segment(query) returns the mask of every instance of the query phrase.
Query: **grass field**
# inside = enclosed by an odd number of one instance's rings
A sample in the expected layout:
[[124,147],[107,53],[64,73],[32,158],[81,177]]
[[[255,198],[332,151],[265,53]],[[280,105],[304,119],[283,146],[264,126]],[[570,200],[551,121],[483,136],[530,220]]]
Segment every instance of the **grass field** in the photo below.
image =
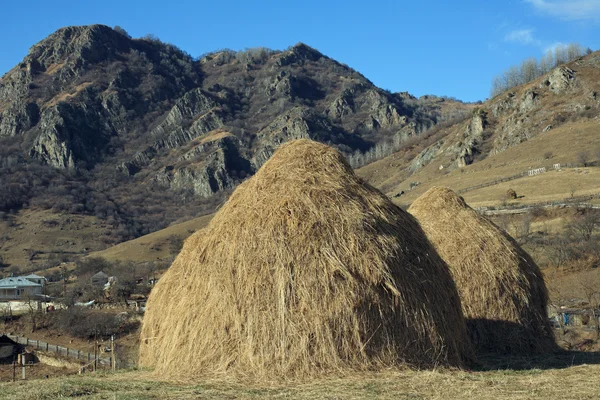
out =
[[597,399],[599,388],[597,378],[600,373],[599,356],[588,356],[590,364],[572,365],[574,358],[567,354],[553,368],[509,369],[499,369],[481,372],[473,372],[458,370],[415,371],[410,369],[385,371],[376,373],[360,373],[334,378],[326,378],[308,383],[291,382],[258,384],[209,379],[193,383],[172,383],[162,382],[146,371],[130,371],[113,374],[107,372],[94,375],[74,376],[10,383],[0,383],[0,391],[2,399],[33,400],[68,398],[93,399],[222,399],[255,398],[336,399],[483,399]]
[[133,240],[127,241],[111,247],[105,250],[94,252],[89,255],[91,257],[101,257],[111,261],[124,261],[143,262],[169,259],[173,257],[168,244],[169,237],[174,236],[178,236],[184,239],[197,230],[203,228],[209,223],[214,214],[209,215],[198,217],[182,223],[172,225],[166,228],[138,238]]

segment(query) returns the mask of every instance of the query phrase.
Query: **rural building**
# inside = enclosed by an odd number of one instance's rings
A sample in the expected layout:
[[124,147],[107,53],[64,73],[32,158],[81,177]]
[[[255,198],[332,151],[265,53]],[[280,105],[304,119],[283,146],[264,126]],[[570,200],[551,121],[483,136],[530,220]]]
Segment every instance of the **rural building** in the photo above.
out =
[[38,284],[42,285],[42,288],[44,288],[46,284],[47,279],[45,277],[34,274],[29,274],[31,275],[22,276],[22,278],[24,278]]
[[594,312],[590,309],[562,309],[554,316],[557,322],[566,326],[593,326],[597,323],[594,320],[594,315],[598,315],[598,311]]
[[6,336],[1,334],[0,339],[0,364],[12,364],[14,357],[18,354],[22,352],[23,346],[15,342]]
[[23,277],[10,277],[0,280],[0,300],[21,300],[36,297],[41,297],[43,294],[43,285],[32,281]]
[[92,276],[91,281],[92,285],[102,286],[106,285],[109,281],[109,277],[107,274],[102,271],[99,272]]

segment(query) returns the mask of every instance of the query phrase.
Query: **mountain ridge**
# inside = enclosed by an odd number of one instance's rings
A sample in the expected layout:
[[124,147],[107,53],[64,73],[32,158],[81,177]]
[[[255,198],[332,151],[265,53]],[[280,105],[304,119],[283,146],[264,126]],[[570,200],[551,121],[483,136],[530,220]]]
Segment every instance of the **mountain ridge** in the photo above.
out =
[[406,93],[391,93],[379,88],[358,72],[302,43],[280,52],[261,48],[236,52],[225,50],[210,53],[196,59],[176,47],[151,36],[133,39],[123,31],[99,25],[62,28],[33,46],[23,60],[0,79],[0,184],[9,189],[0,194],[0,210],[10,217],[30,209],[50,210],[56,213],[89,215],[112,228],[106,241],[107,245],[144,235],[179,221],[212,212],[238,184],[256,171],[281,143],[296,138],[309,138],[332,145],[347,155],[356,167],[391,152],[400,143],[418,138],[420,134],[440,121],[465,113],[472,106],[447,99],[431,97],[418,99]]

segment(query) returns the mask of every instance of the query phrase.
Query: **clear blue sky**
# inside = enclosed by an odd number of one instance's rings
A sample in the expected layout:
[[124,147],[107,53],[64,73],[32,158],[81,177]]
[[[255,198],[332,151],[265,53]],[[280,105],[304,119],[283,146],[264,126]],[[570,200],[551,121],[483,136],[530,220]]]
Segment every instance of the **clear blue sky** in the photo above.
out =
[[418,96],[429,94],[453,96],[466,101],[484,100],[488,95],[491,79],[508,67],[530,56],[539,57],[548,48],[558,43],[578,42],[593,49],[600,48],[600,0],[472,0],[466,1],[338,0],[192,1],[121,0],[87,1],[65,0],[20,2],[5,0],[2,5],[0,76],[15,65],[27,54],[28,48],[62,26],[98,23],[125,28],[134,38],[152,33],[164,41],[172,43],[195,56],[220,48],[241,49],[260,46],[282,49],[301,41],[329,56],[356,69],[377,85],[393,91],[407,91]]

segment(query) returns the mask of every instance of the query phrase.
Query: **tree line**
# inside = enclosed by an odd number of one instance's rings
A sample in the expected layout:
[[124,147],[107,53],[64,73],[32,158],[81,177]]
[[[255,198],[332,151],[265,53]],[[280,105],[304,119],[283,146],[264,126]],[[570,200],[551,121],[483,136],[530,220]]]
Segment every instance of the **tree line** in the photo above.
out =
[[589,47],[584,50],[580,44],[576,43],[572,43],[567,45],[560,45],[548,50],[545,55],[541,57],[539,61],[535,58],[531,57],[526,59],[519,65],[512,66],[496,77],[493,80],[490,94],[492,98],[516,86],[530,82],[545,74],[560,65],[574,60],[586,54],[590,54],[592,51]]

